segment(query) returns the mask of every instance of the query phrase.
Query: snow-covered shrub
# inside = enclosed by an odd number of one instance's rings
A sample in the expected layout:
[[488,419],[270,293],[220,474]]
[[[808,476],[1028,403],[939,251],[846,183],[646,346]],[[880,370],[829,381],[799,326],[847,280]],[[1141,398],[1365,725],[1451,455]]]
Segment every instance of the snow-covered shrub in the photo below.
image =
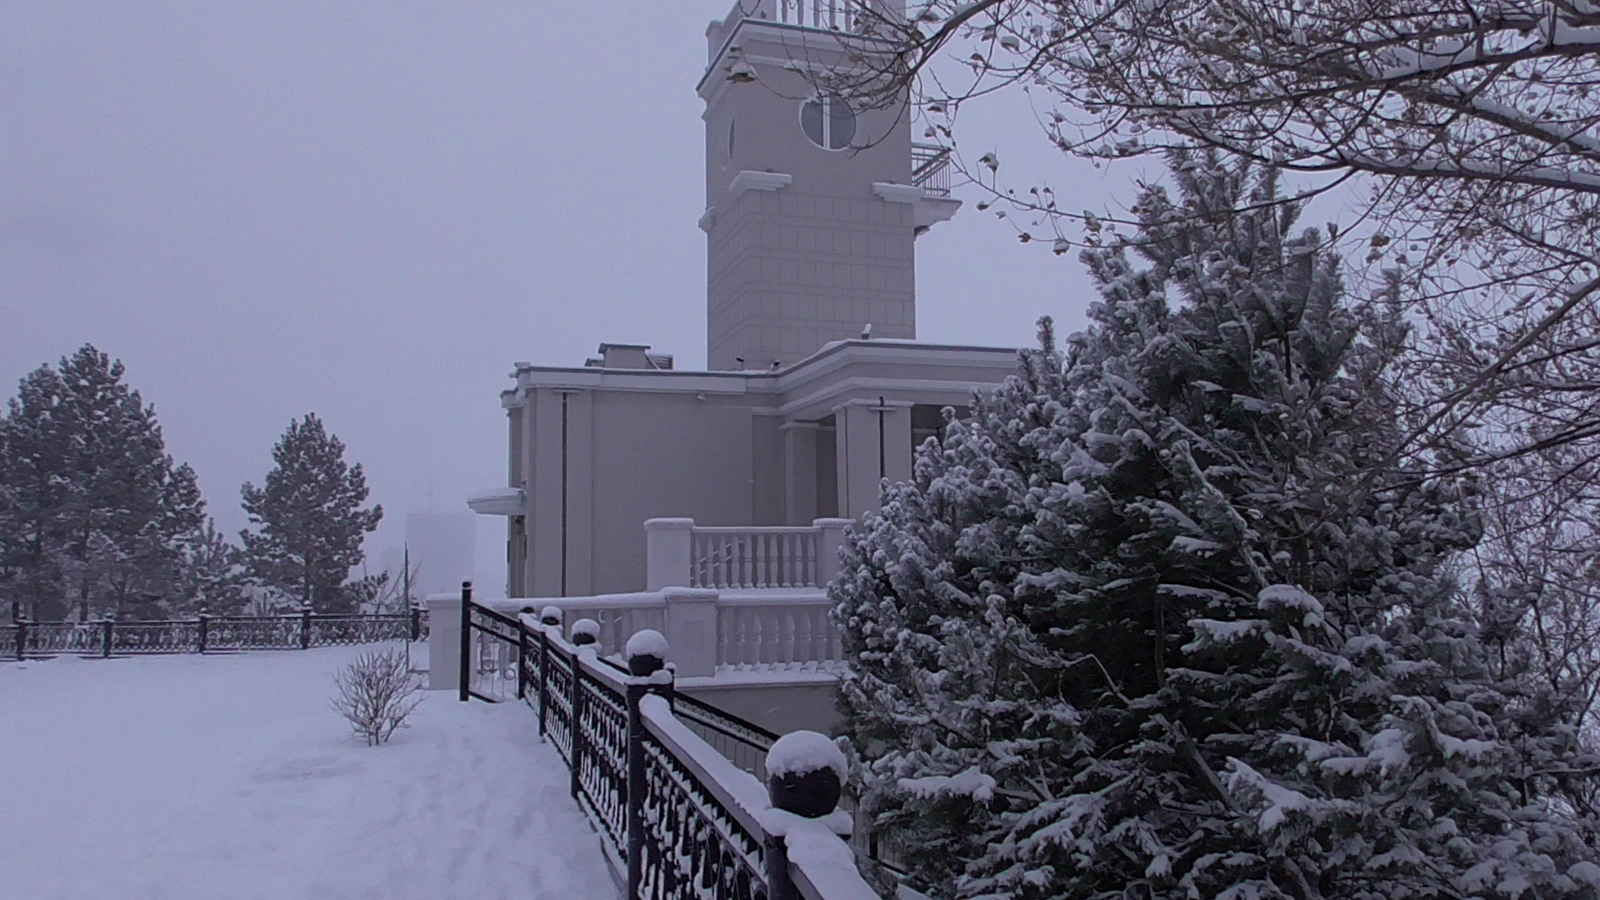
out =
[[397,648],[364,652],[333,676],[338,691],[331,700],[334,709],[348,720],[355,734],[370,747],[384,743],[423,699],[421,683],[410,671],[405,653]]
[[1569,724],[1552,711],[1533,716],[1520,685],[1496,679],[1451,573],[1451,561],[1480,538],[1474,483],[1450,473],[1449,459],[1409,456],[1395,365],[1407,344],[1397,296],[1358,306],[1344,298],[1339,263],[1316,232],[1292,233],[1296,209],[1278,202],[1273,176],[1193,156],[1173,167],[1178,196],[1150,186],[1137,202],[1138,234],[1084,255],[1102,293],[1086,329],[1058,349],[1048,324],[1015,375],[917,453],[913,482],[886,487],[881,511],[852,535],[841,575],[830,587],[850,664],[839,688],[849,741],[862,763],[851,773],[880,835],[912,870],[914,885],[942,898],[1246,898],[1595,897],[1593,859],[1560,792],[1563,773],[1582,772]]

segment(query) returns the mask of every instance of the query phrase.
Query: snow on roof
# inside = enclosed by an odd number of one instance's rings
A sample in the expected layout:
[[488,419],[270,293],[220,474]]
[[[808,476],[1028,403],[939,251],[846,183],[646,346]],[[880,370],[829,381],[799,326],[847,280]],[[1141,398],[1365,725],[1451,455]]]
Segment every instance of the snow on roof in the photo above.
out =
[[564,617],[561,608],[553,605],[545,605],[540,612],[540,619],[547,619],[553,618],[558,622]]
[[586,634],[592,636],[598,640],[600,633],[600,626],[598,622],[593,619],[586,618],[576,621],[571,628],[571,634],[575,636],[582,634]]
[[666,660],[668,652],[668,644],[664,636],[659,632],[652,629],[645,629],[635,633],[627,642],[624,655],[628,660],[638,656],[653,656],[661,660]]
[[842,782],[847,778],[845,755],[832,740],[817,732],[801,730],[784,735],[775,742],[768,752],[766,760],[766,769],[769,776],[781,778],[791,774],[800,774],[825,768],[832,768]]

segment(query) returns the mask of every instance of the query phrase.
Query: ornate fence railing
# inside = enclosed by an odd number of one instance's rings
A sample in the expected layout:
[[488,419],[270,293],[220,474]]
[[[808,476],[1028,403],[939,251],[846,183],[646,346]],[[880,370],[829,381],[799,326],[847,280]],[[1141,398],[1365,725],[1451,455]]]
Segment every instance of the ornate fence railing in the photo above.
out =
[[106,657],[132,655],[223,652],[265,649],[305,649],[316,647],[426,638],[429,632],[426,609],[418,608],[407,614],[321,615],[308,612],[275,616],[200,616],[196,619],[119,621],[108,619],[79,622],[33,622],[21,619],[0,628],[0,659],[19,660],[69,654]]
[[717,708],[676,692],[670,670],[644,667],[637,676],[599,653],[598,643],[574,644],[563,638],[559,620],[541,621],[531,614],[507,615],[473,602],[464,590],[461,619],[461,700],[524,701],[538,716],[540,738],[549,739],[569,769],[571,796],[595,823],[608,858],[626,874],[629,900],[877,900],[855,869],[851,849],[841,838],[823,834],[837,852],[789,860],[783,835],[786,828],[825,828],[821,820],[784,824],[799,817],[772,809],[758,775],[778,735]]

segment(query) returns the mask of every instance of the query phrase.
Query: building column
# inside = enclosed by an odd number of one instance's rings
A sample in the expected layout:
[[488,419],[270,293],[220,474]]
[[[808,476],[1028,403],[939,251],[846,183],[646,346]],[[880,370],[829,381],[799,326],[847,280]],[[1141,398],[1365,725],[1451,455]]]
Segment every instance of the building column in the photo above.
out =
[[880,480],[886,478],[893,482],[909,480],[912,470],[911,421],[911,402],[876,399],[852,399],[835,410],[837,432],[839,512],[842,517],[859,519],[864,513],[880,509]]
[[592,516],[592,394],[582,391],[538,389],[535,398],[535,431],[527,491],[530,514],[526,523],[531,536],[528,564],[531,577],[527,579],[528,595],[536,597],[582,596],[590,593]]
[[814,422],[797,422],[786,423],[780,426],[783,435],[785,458],[785,523],[792,526],[809,524],[816,517],[817,503],[817,466],[816,461],[818,424]]

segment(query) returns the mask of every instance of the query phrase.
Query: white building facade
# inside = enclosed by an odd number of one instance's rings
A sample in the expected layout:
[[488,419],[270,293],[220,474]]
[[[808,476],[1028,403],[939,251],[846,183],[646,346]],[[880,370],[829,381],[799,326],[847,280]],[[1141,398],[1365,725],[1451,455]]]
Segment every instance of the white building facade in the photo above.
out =
[[[787,667],[814,695],[790,692],[785,703],[817,707],[799,718],[820,722],[832,713],[825,670],[838,653],[837,633],[826,619],[823,587],[837,568],[837,550],[847,523],[878,507],[880,483],[910,478],[914,446],[941,432],[946,406],[963,415],[975,391],[994,386],[1016,370],[1015,349],[917,343],[914,250],[917,236],[953,215],[961,204],[949,196],[949,163],[938,148],[913,146],[905,108],[856,111],[847,98],[817,92],[818,76],[876,47],[858,4],[746,0],[708,28],[708,66],[697,86],[705,105],[707,207],[700,221],[708,240],[707,372],[676,370],[671,357],[639,345],[605,344],[583,366],[516,365],[515,386],[501,394],[509,425],[508,483],[470,498],[476,512],[507,517],[510,604],[553,602],[603,618],[610,646],[641,626],[662,628],[673,645],[684,686],[712,690],[736,672]],[[899,15],[881,0],[869,0],[874,15]],[[744,706],[732,695],[717,701],[732,711]],[[758,722],[773,710],[745,709]]]

